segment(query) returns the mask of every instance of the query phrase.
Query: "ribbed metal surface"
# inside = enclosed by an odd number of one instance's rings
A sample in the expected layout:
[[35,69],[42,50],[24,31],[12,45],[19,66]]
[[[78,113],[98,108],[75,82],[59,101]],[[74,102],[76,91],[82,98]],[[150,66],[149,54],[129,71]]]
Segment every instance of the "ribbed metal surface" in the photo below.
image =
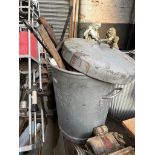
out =
[[[53,25],[53,28],[57,39],[59,40],[61,36],[63,29],[67,16],[69,8],[69,0],[39,0],[40,13],[42,17],[43,16],[44,16],[48,22],[48,23]],[[68,38],[69,32],[69,25],[68,27],[65,34],[65,38]]]
[[116,85],[116,87],[123,87],[123,89],[121,93],[119,95],[112,99],[111,105],[110,106],[109,115],[115,119],[118,120],[123,121],[121,120],[130,119],[128,118],[134,117],[135,113],[135,81],[132,82],[128,84],[123,86],[121,85]]

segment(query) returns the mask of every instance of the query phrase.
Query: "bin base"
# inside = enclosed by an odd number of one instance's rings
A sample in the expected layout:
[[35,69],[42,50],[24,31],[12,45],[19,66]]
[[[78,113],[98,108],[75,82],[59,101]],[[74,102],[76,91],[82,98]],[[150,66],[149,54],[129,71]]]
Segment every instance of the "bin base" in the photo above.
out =
[[61,125],[58,125],[60,130],[61,131],[63,136],[68,140],[74,143],[79,144],[85,144],[88,138],[79,138],[73,137],[67,134],[60,126]]

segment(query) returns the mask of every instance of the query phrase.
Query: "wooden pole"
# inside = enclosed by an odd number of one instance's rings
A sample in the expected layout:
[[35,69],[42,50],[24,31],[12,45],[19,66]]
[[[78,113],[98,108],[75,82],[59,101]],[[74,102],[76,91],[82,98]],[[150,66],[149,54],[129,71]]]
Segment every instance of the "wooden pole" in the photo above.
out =
[[54,43],[55,47],[58,45],[58,42],[56,38],[55,34],[53,30],[49,25],[46,19],[42,16],[40,16],[37,21],[39,21],[37,22],[41,25],[42,24],[47,32],[49,36],[53,43]]
[[65,69],[65,66],[61,58],[54,45],[46,31],[43,25],[41,24],[39,28],[38,27],[38,31],[43,40],[49,51],[55,60],[58,65],[59,68]]
[[69,36],[70,38],[74,38],[77,37],[77,28],[78,22],[79,8],[80,1],[78,0],[71,0],[70,2],[70,6],[74,7],[73,8],[72,14],[70,22],[69,32]]

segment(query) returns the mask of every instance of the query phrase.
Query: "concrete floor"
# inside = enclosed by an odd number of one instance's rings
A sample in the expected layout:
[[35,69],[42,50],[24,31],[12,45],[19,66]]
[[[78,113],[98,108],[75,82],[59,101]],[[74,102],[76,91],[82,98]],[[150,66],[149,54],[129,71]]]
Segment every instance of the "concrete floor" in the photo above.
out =
[[48,120],[48,124],[46,128],[45,137],[45,142],[43,146],[42,153],[42,155],[65,155],[64,147],[63,142],[63,138],[59,130],[58,126],[57,119],[53,117],[49,117]]

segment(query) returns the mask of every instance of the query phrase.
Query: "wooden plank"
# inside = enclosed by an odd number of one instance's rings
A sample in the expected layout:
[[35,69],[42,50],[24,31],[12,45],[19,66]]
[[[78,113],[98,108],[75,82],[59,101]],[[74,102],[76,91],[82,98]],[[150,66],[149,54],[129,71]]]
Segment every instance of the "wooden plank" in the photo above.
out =
[[56,38],[55,34],[53,30],[48,23],[46,19],[42,16],[40,16],[37,21],[38,21],[38,23],[43,25],[47,32],[49,36],[53,43],[54,43],[55,47],[58,45],[58,42]]
[[70,0],[70,6],[74,7],[73,8],[71,17],[70,21],[69,34],[69,38],[73,38],[74,36],[74,25],[75,19],[75,15],[76,11],[75,13],[76,4],[76,0]]
[[126,120],[121,123],[130,131],[128,132],[132,133],[135,137],[135,118],[131,118],[131,119]]
[[75,14],[74,21],[75,19],[74,23],[73,34],[74,32],[73,37],[76,38],[77,36],[78,25],[79,11],[79,2],[80,4],[79,0],[76,0],[75,9]]
[[40,25],[39,29],[38,27],[38,31],[43,40],[49,51],[55,60],[58,65],[59,68],[65,69],[65,66],[60,56],[53,43],[49,37],[49,36],[46,31],[43,25]]

